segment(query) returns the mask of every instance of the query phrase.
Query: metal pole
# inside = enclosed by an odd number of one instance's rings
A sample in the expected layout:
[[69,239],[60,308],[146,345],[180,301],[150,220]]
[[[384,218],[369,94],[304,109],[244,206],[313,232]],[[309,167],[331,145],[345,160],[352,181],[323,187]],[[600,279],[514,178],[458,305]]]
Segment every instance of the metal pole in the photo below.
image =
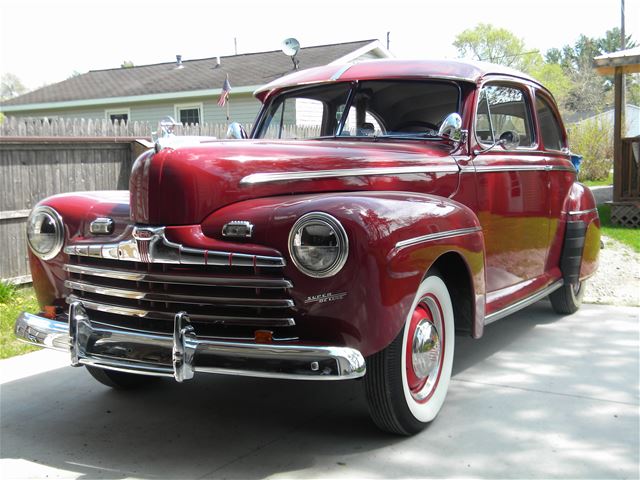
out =
[[625,50],[626,48],[625,27],[625,1],[621,0],[621,50]]
[[390,33],[389,30],[386,34],[386,46],[387,50],[389,50],[390,42]]
[[[621,69],[620,90],[621,117],[620,120],[621,123],[620,128],[620,141],[626,134],[626,121],[625,117],[626,109],[626,80],[624,72]],[[625,0],[621,0],[621,51],[626,49],[625,20]]]

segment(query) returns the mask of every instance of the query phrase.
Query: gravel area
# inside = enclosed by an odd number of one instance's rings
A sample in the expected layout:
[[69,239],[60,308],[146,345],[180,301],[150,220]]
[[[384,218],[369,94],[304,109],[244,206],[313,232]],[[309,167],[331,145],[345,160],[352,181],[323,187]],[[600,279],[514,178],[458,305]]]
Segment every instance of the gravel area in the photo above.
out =
[[613,239],[603,236],[604,247],[600,252],[599,268],[596,274],[588,280],[583,302],[590,303],[617,305],[640,306],[640,255],[625,245]]

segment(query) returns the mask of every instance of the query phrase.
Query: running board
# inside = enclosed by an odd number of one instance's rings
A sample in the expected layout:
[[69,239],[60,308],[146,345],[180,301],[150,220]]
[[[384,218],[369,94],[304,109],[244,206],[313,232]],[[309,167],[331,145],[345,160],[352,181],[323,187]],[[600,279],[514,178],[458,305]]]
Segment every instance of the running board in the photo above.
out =
[[564,285],[564,280],[562,279],[557,281],[530,296],[525,298],[498,311],[486,316],[484,324],[487,325],[514,313],[533,304],[547,296]]

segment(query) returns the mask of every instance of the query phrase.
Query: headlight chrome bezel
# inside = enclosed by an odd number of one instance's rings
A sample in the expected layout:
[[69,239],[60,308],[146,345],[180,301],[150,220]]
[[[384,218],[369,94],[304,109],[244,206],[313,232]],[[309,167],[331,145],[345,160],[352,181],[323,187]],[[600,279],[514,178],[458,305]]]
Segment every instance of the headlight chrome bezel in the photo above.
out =
[[[57,256],[64,246],[64,224],[61,216],[54,208],[47,206],[40,206],[33,209],[27,220],[27,242],[32,253],[42,260],[49,260]],[[35,217],[39,215],[43,215],[47,216],[55,227],[54,240],[52,248],[46,252],[41,252],[36,249],[32,243],[32,237],[35,233],[31,230]]]
[[[333,216],[323,212],[310,212],[300,217],[294,224],[289,233],[288,245],[290,258],[294,264],[300,271],[308,276],[315,278],[326,278],[336,275],[343,267],[347,261],[349,250],[349,245],[347,233],[341,223]],[[313,270],[303,263],[296,253],[296,247],[294,243],[299,232],[311,224],[320,224],[328,227],[332,230],[337,240],[338,254],[336,258],[330,266],[320,270]]]

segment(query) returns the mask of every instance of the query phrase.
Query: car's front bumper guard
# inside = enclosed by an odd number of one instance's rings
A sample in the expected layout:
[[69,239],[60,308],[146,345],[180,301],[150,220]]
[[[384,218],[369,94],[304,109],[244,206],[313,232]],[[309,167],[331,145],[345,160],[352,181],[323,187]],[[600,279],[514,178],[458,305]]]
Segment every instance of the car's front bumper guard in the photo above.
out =
[[[69,352],[73,366],[88,365],[113,370],[139,374],[173,377],[179,382],[193,378],[195,372],[204,372],[291,379],[328,380],[349,379],[362,377],[366,370],[364,358],[359,351],[346,347],[310,346],[232,342],[198,338],[187,314],[183,311],[175,315],[173,336],[130,330],[122,330],[99,324],[93,324],[81,302],[75,302],[70,305],[68,323],[24,312],[16,320],[15,331],[18,338],[32,344]],[[141,351],[145,353],[137,359],[135,353]]]

